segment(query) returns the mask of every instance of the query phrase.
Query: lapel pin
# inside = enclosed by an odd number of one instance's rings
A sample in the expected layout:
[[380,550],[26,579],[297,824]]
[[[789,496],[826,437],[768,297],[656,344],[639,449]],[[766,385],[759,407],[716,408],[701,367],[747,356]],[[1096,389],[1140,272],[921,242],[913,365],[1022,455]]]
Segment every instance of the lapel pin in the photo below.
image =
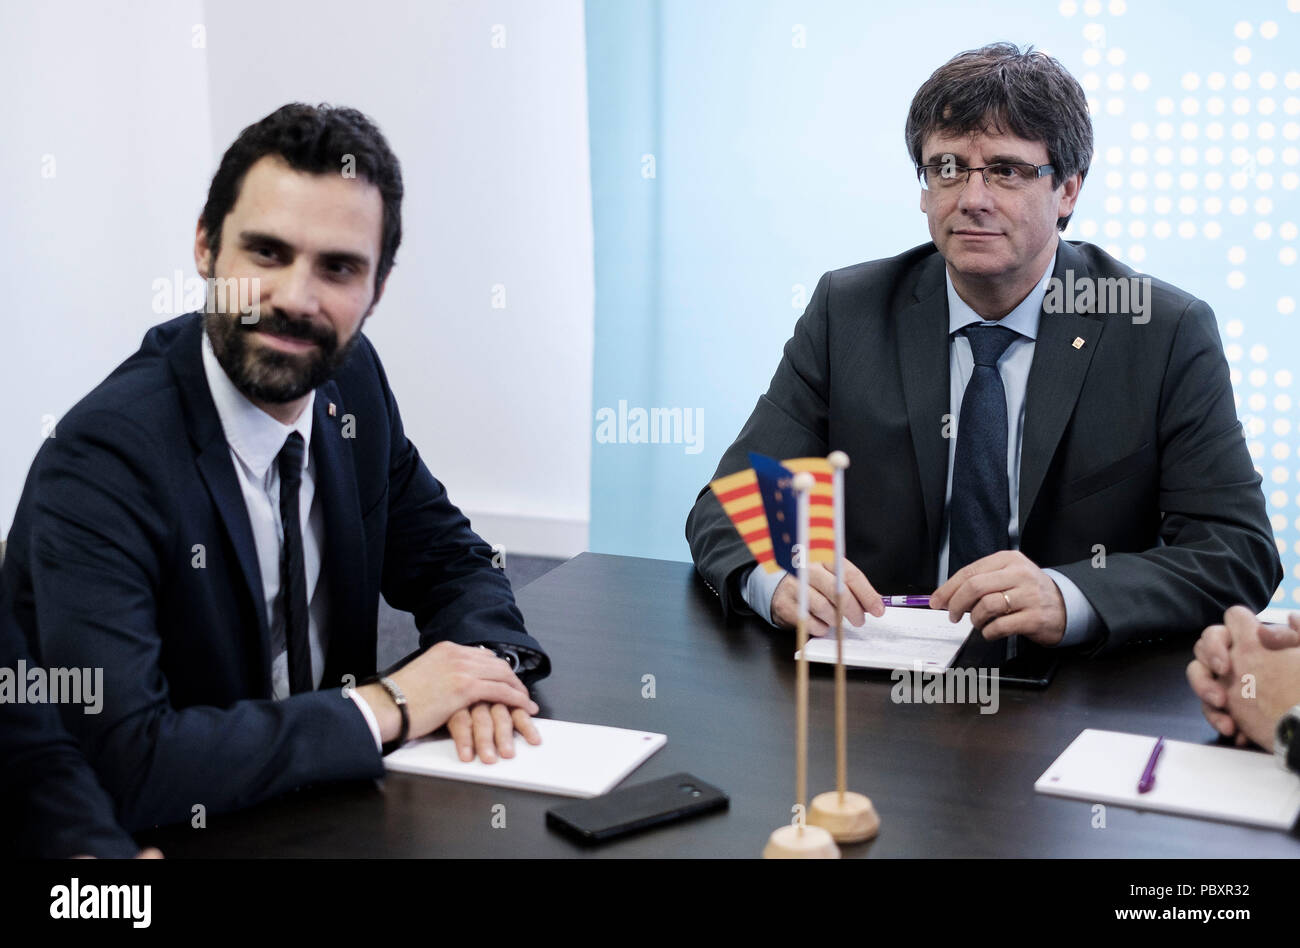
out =
[[[1078,350],[1082,349],[1086,343],[1082,337],[1076,337],[1072,344],[1075,349]],[[332,406],[331,407],[331,414],[332,412]]]
[[[328,405],[328,413],[330,417],[336,417],[336,407],[335,403],[331,402]],[[1076,343],[1078,342],[1076,339]]]

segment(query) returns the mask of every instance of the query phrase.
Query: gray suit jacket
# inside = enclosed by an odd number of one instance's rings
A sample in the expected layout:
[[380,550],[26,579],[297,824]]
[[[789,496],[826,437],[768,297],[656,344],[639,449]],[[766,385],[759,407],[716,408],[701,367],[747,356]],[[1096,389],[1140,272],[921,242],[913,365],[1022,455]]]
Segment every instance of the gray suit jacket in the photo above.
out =
[[[1021,551],[1039,566],[1058,569],[1082,589],[1106,627],[1101,651],[1140,637],[1198,633],[1236,602],[1261,610],[1283,577],[1257,474],[1245,444],[1213,312],[1205,303],[1162,281],[1152,280],[1148,321],[1136,322],[1129,314],[1043,314],[1027,387],[1019,495]],[[846,474],[846,553],[882,593],[931,593],[938,568],[948,457],[943,427],[949,408],[949,337],[943,260],[932,243],[893,257],[825,273],[788,343],[769,388],[722,459],[715,477],[746,468],[750,450],[779,458],[847,451],[852,463]],[[726,614],[747,613],[738,582],[753,559],[706,486],[687,519],[686,533],[699,574],[719,596]],[[1054,276],[1063,281],[1134,276],[1134,272],[1093,245],[1060,241]]]

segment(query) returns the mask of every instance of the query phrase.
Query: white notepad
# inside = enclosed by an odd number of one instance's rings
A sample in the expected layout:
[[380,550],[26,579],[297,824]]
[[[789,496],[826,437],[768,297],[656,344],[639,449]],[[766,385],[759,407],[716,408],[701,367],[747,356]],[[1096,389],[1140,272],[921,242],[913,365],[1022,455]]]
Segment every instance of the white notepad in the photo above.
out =
[[574,797],[589,798],[608,792],[667,742],[663,734],[545,719],[533,719],[543,742],[534,747],[516,733],[514,757],[487,764],[476,759],[469,762],[460,761],[451,738],[412,740],[383,759],[388,770]]
[[[844,658],[846,666],[912,670],[919,662],[922,670],[939,670],[950,667],[973,627],[968,613],[957,623],[950,622],[946,611],[923,608],[886,607],[884,616],[878,618],[868,614],[863,625],[857,628],[844,621]],[[822,637],[810,638],[807,647],[809,661],[835,664],[837,648],[835,636],[829,634]]]
[[1234,748],[1166,740],[1157,768],[1154,787],[1146,795],[1137,793],[1137,785],[1157,740],[1153,737],[1086,728],[1033,785],[1037,792],[1089,801],[1284,830],[1289,830],[1300,813],[1300,776],[1281,768],[1272,754]]

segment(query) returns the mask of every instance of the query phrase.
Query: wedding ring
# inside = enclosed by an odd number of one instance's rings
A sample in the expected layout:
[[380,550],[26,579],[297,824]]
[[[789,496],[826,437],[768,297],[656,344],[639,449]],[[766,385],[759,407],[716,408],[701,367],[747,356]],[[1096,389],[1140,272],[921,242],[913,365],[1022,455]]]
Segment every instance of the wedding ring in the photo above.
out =
[[1012,613],[1013,608],[1007,592],[1003,591],[1002,595],[1006,604],[1006,614]]

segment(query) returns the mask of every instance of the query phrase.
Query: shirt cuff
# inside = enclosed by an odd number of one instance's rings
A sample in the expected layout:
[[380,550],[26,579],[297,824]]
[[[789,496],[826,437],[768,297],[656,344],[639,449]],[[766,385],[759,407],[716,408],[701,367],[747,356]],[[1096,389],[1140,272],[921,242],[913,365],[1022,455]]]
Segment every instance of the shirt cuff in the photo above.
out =
[[774,624],[771,617],[771,604],[776,588],[787,573],[783,568],[771,573],[755,565],[742,580],[740,585],[742,597],[748,606],[759,616],[770,624]]
[[1087,598],[1073,581],[1063,574],[1053,569],[1047,569],[1043,571],[1053,580],[1061,594],[1064,602],[1066,618],[1065,634],[1055,647],[1063,647],[1092,644],[1101,637],[1101,620]]
[[347,692],[348,697],[352,699],[362,714],[368,726],[377,747],[382,753],[382,737],[379,724],[373,711],[356,688],[350,688]]

